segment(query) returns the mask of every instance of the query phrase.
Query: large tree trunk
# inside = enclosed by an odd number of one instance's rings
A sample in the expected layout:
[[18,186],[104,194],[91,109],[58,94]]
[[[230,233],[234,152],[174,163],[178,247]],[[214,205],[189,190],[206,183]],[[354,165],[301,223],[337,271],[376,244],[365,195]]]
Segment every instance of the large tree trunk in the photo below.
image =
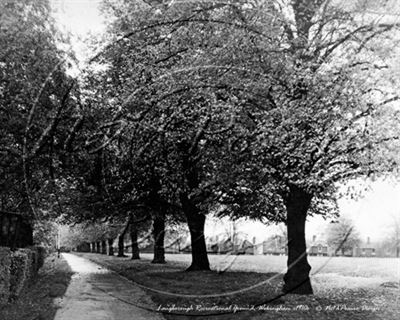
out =
[[133,222],[133,217],[130,226],[130,235],[131,241],[132,255],[131,259],[136,260],[136,259],[140,259],[138,244],[138,232],[136,223]]
[[101,243],[100,242],[96,242],[96,253],[100,253],[101,251]]
[[126,257],[126,255],[124,253],[124,240],[125,234],[120,234],[118,238],[118,255],[116,256],[121,257]]
[[131,222],[130,218],[128,218],[128,220],[123,230],[119,236],[118,239],[118,257],[126,257],[126,255],[124,253],[124,239],[129,226]]
[[101,254],[107,254],[107,247],[106,240],[102,240],[101,245]]
[[114,250],[113,246],[114,240],[113,238],[109,238],[108,241],[108,254],[109,256],[113,256],[114,254]]
[[313,294],[313,292],[309,276],[311,268],[307,260],[306,244],[305,237],[305,224],[308,210],[311,202],[312,196],[303,190],[295,186],[291,186],[288,194],[284,197],[284,201],[287,212],[288,249],[288,260],[287,264],[288,268],[287,272],[284,277],[284,285],[283,290],[285,293],[298,294]]
[[208,258],[204,234],[205,219],[205,215],[201,214],[194,204],[189,200],[186,194],[182,194],[181,199],[182,207],[188,223],[191,239],[192,262],[190,266],[186,271],[210,270],[209,262]]
[[155,215],[153,221],[153,227],[154,249],[154,256],[152,262],[153,263],[165,263],[164,239],[165,233],[165,213],[164,213],[161,208],[160,212],[155,213]]

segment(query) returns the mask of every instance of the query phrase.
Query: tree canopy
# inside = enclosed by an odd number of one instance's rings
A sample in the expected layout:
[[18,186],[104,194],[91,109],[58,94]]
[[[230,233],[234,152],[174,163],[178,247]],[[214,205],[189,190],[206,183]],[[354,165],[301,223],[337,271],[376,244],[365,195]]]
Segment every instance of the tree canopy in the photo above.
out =
[[2,124],[0,131],[0,172],[1,206],[2,210],[18,213],[31,217],[39,218],[40,198],[44,195],[48,198],[48,188],[54,179],[54,173],[58,164],[53,155],[63,149],[63,143],[68,137],[67,127],[73,123],[76,106],[73,96],[76,90],[74,80],[67,76],[65,66],[65,54],[58,49],[56,43],[58,34],[51,13],[50,5],[47,0],[35,1],[26,0],[22,1],[6,0],[0,4],[0,16],[1,22],[0,37],[0,116]]
[[340,252],[343,254],[349,250],[351,251],[360,244],[360,237],[353,222],[350,220],[342,217],[337,221],[329,225],[327,229],[327,244],[334,248],[336,252]]
[[[47,1],[27,1],[22,4],[10,0],[3,4],[2,17],[8,27],[1,29],[0,41],[7,44],[1,53],[0,72],[1,117],[6,121],[0,139],[2,168],[0,182],[4,188],[2,206],[17,211],[27,207],[33,200],[73,222],[100,221],[109,223],[139,220],[148,214],[152,216],[156,247],[162,250],[165,221],[187,221],[191,237],[192,263],[188,270],[208,270],[209,266],[204,236],[204,226],[207,213],[212,211],[235,218],[248,217],[266,222],[286,222],[288,238],[288,271],[285,277],[285,292],[312,293],[304,232],[307,215],[337,215],[336,201],[340,184],[348,180],[363,177],[375,178],[398,169],[399,123],[398,107],[393,103],[400,99],[394,91],[399,79],[391,59],[383,59],[395,39],[398,22],[363,14],[373,4],[363,1],[351,6],[342,1],[306,0],[276,1],[178,1],[166,5],[161,1],[103,1],[103,12],[111,18],[103,38],[92,46],[97,50],[79,82],[66,76],[62,55],[56,47]],[[131,222],[131,234],[137,233]]]

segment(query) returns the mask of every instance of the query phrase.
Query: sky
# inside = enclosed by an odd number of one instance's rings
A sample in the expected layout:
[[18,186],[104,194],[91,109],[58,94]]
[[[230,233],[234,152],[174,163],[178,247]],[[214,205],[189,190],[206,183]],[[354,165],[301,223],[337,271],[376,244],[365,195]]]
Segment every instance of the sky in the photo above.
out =
[[86,39],[91,35],[101,34],[105,29],[104,19],[101,14],[99,8],[100,0],[50,0],[53,10],[53,14],[59,29],[65,34],[69,34],[71,38],[70,42],[73,49],[79,62],[77,66],[73,66],[69,72],[72,76],[79,74],[79,68],[84,68],[86,62],[96,54],[88,47]]
[[[362,241],[367,241],[368,236],[372,242],[383,240],[389,234],[392,229],[394,219],[400,220],[400,184],[388,181],[376,181],[378,182],[368,183],[369,190],[365,192],[361,198],[352,200],[348,199],[339,199],[338,203],[341,216],[351,219],[353,221]],[[239,222],[237,229],[248,235],[250,240],[255,236],[258,243],[275,233],[280,233],[280,226],[275,225],[268,227],[260,223],[250,222]],[[324,220],[321,216],[308,217],[306,225],[306,238],[310,240],[314,235],[323,240],[325,231],[333,219],[329,219]],[[228,227],[226,221],[219,224],[212,220],[206,224],[206,233],[210,234],[215,233],[220,233]]]
[[[349,218],[353,220],[360,235],[364,240],[369,236],[373,242],[385,237],[388,233],[395,218],[400,219],[400,183],[396,183],[387,181],[378,181],[369,184],[370,190],[364,194],[363,198],[356,200],[342,199],[338,201],[341,215]],[[100,14],[99,7],[100,0],[51,0],[52,6],[54,10],[54,15],[59,27],[62,31],[71,33],[72,37],[72,46],[81,61],[91,58],[91,53],[87,51],[84,38],[91,34],[101,33],[105,30],[104,19]],[[266,227],[259,223],[241,223],[238,227],[241,231],[262,240],[272,233],[280,231],[278,227]],[[321,235],[331,220],[324,221],[321,217],[310,217],[306,227],[307,238],[311,238],[314,235]],[[219,232],[213,224],[209,223],[206,227],[206,233]]]
[[91,32],[99,32],[103,31],[105,27],[103,18],[100,14],[99,7],[101,0],[50,0],[54,11],[54,15],[58,23],[59,27],[72,33],[78,36],[84,36]]

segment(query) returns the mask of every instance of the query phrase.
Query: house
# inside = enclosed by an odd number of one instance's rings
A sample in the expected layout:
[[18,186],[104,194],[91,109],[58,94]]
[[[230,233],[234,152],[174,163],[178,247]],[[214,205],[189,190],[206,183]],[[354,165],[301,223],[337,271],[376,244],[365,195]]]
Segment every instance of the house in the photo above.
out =
[[377,257],[397,257],[397,259],[400,255],[400,241],[396,242],[396,240],[387,240],[385,241],[380,241],[380,242],[376,244],[376,248],[375,252]]
[[211,236],[206,239],[207,251],[208,253],[221,254],[228,254],[226,253],[235,254],[254,254],[254,246],[252,242],[243,237],[236,237],[233,244],[232,238],[228,237],[220,240],[218,236]]
[[254,254],[254,245],[248,240],[246,239],[241,242],[242,243],[238,246],[237,250],[237,254],[241,254],[252,255]]
[[353,256],[360,257],[375,257],[377,252],[376,247],[375,245],[371,243],[370,238],[371,237],[367,237],[367,241],[365,242],[361,242],[358,246],[354,248],[353,252]]
[[341,256],[350,257],[354,256],[355,252],[355,248],[353,247],[349,247],[351,248],[343,248],[339,250],[336,251],[336,248],[332,248],[332,252],[331,255]]
[[362,247],[360,248],[358,247],[354,249],[354,256],[359,257],[375,257],[376,255],[376,249],[372,247]]
[[325,241],[321,240],[317,240],[317,238],[314,234],[311,244],[308,247],[308,254],[311,256],[328,256],[328,246]]
[[223,254],[225,254],[233,251],[234,250],[234,246],[232,240],[231,242],[231,238],[227,238],[227,239],[220,241],[217,243],[218,253]]
[[183,249],[183,248],[187,247],[187,242],[188,242],[186,237],[180,237],[174,240],[170,241],[169,242],[168,244],[166,240],[166,242],[164,246],[165,253],[180,253]]
[[281,235],[276,235],[269,237],[267,240],[263,241],[263,250],[262,250],[264,255],[268,254],[275,255],[286,255],[287,253],[287,242],[286,237],[285,237]]
[[206,238],[206,242],[207,252],[209,253],[218,254],[220,253],[219,249],[220,251],[219,237],[217,236],[211,236]]
[[328,246],[325,244],[321,242],[317,242],[311,245],[310,245],[308,253],[311,256],[328,256]]

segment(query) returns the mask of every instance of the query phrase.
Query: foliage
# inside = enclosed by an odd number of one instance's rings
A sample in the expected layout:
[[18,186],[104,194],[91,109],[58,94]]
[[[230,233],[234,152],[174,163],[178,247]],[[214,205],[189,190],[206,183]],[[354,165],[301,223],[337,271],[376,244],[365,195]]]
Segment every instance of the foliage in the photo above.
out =
[[43,250],[36,248],[31,248],[27,249],[20,249],[11,253],[10,276],[10,298],[14,299],[18,298],[24,288],[26,288],[30,283],[36,276],[39,269],[43,264],[44,257],[43,254],[44,254]]
[[[121,108],[108,108],[108,112],[115,110],[113,121],[102,133],[107,145],[111,147],[111,137],[130,146],[130,158],[137,158],[135,170],[153,170],[162,182],[162,191],[170,201],[179,202],[177,194],[184,191],[204,206],[207,198],[228,205],[230,214],[241,213],[281,221],[285,213],[281,197],[290,185],[298,186],[315,196],[310,213],[335,214],[336,183],[357,176],[374,175],[393,168],[394,159],[387,150],[393,149],[397,113],[375,98],[371,92],[371,83],[364,83],[360,67],[350,67],[358,60],[341,60],[335,55],[342,44],[351,53],[358,47],[356,43],[349,47],[334,23],[340,17],[347,19],[343,24],[350,29],[356,26],[349,13],[337,7],[328,7],[315,25],[326,23],[310,43],[303,43],[315,31],[299,18],[296,22],[305,34],[282,33],[279,22],[268,20],[267,16],[239,6],[215,6],[204,3],[196,4],[196,10],[188,4],[174,6],[160,15],[153,14],[136,3],[131,7],[124,2],[125,13],[121,10],[111,32],[126,36],[109,47],[99,59],[108,65],[101,83],[108,88],[106,101]],[[293,6],[297,11],[305,10],[301,1],[294,1]],[[143,20],[135,19],[127,12],[142,13]],[[271,7],[264,7],[265,13],[280,14]],[[312,8],[305,19],[317,14],[317,8]],[[267,23],[273,27],[267,35],[265,27]],[[144,162],[150,163],[153,168],[145,169]],[[329,35],[332,43],[322,41]],[[387,130],[381,130],[383,121]],[[205,206],[203,212],[207,212],[209,207]],[[361,34],[367,36],[367,30]]]
[[397,257],[399,257],[400,255],[400,217],[398,216],[393,215],[391,220],[390,225],[387,226],[387,233],[386,237],[383,241],[384,251],[387,251],[384,253],[391,253]]
[[57,259],[54,254],[50,259],[47,260],[44,268],[36,278],[35,281],[24,294],[20,296],[18,300],[3,306],[0,311],[0,319],[30,319],[40,317],[45,320],[53,319],[58,309],[54,303],[54,298],[63,296],[73,273],[68,264],[64,259]]
[[[233,7],[209,7],[207,2],[177,5],[163,15],[154,14],[150,8],[141,6],[137,3],[120,2],[124,10],[117,10],[115,5],[108,8],[117,18],[110,28],[110,35],[126,33],[125,37],[107,47],[96,59],[107,66],[104,71],[93,74],[89,77],[90,88],[95,84],[101,89],[96,95],[96,111],[104,109],[103,130],[94,135],[97,139],[88,141],[94,152],[112,153],[120,159],[110,165],[110,171],[115,163],[119,169],[118,181],[105,178],[105,185],[110,190],[123,181],[128,188],[123,195],[140,201],[141,195],[149,195],[152,187],[162,205],[178,211],[183,193],[196,203],[203,214],[208,212],[216,184],[217,162],[228,160],[222,156],[233,144],[240,145],[241,133],[249,124],[249,117],[243,110],[253,95],[258,95],[259,108],[266,99],[262,94],[262,83],[270,81],[265,73],[257,63],[259,56],[253,56],[255,50],[272,56],[267,37],[257,36],[260,32],[240,22],[241,16]],[[271,21],[266,15],[248,14],[255,28],[262,20]],[[256,80],[253,75],[258,71],[262,73]],[[197,13],[197,4],[202,7]],[[234,54],[239,51],[243,56]],[[253,64],[255,70],[249,70]]]
[[[90,203],[92,217],[108,217],[145,207],[153,213],[163,210],[186,217],[192,235],[199,229],[201,239],[205,214],[212,210],[236,218],[244,216],[264,221],[287,222],[292,214],[292,226],[305,223],[306,214],[338,215],[336,201],[339,184],[353,178],[384,175],[396,168],[398,159],[394,151],[398,146],[398,113],[391,103],[399,98],[382,89],[386,84],[379,66],[365,64],[365,60],[381,56],[368,46],[397,25],[358,19],[358,13],[339,2],[294,0],[285,2],[262,2],[244,4],[239,1],[218,2],[174,3],[167,7],[152,6],[136,1],[105,2],[104,11],[114,17],[104,38],[110,42],[92,61],[94,67],[86,73],[84,90],[91,103],[89,112],[95,126],[87,128],[90,137],[85,141],[89,155],[81,155],[95,166],[85,174],[83,189],[88,197],[83,202]],[[295,235],[288,231],[289,237],[303,238],[289,243],[303,243],[304,234]]]
[[352,221],[348,219],[342,217],[337,221],[329,225],[327,229],[327,244],[338,251],[344,252],[348,250],[353,250],[353,248],[357,246],[360,242],[360,238],[358,233]]
[[68,137],[67,127],[72,126],[75,109],[75,102],[71,97],[74,83],[66,74],[64,66],[63,53],[58,50],[56,44],[57,32],[54,25],[48,0],[33,1],[29,0],[19,1],[7,0],[0,3],[1,22],[0,40],[0,117],[3,125],[0,130],[0,184],[2,209],[14,212],[22,212],[31,218],[34,213],[37,219],[40,213],[37,209],[47,201],[41,201],[45,187],[53,182],[55,169],[58,165],[53,154],[63,149],[63,143]]
[[93,223],[89,224],[78,224],[74,226],[61,226],[61,233],[60,246],[72,249],[85,242],[96,242],[106,240],[110,229],[107,225],[103,224],[96,224]]
[[49,249],[51,248],[52,249],[56,248],[57,226],[54,222],[50,221],[46,221],[42,220],[43,221],[35,221],[34,228],[33,239],[35,244],[38,245],[45,247]]
[[0,304],[1,306],[7,304],[9,298],[10,292],[9,294],[10,282],[10,274],[11,256],[11,252],[9,248],[4,247],[0,247],[0,300]]
[[382,64],[384,55],[390,48],[390,41],[376,51],[377,44],[399,26],[394,21],[375,21],[361,12],[373,4],[365,1],[365,7],[347,5],[340,1],[223,1],[173,2],[169,6],[149,4],[139,1],[105,1],[103,10],[111,17],[107,32],[101,42],[108,41],[94,58],[82,78],[79,86],[65,75],[61,53],[56,49],[48,4],[45,0],[34,2],[27,0],[22,4],[9,0],[1,8],[6,27],[0,30],[0,42],[7,44],[1,52],[0,114],[6,125],[0,130],[2,206],[11,210],[29,210],[30,205],[40,206],[45,217],[55,213],[68,222],[93,224],[71,235],[71,241],[92,241],[108,237],[132,214],[138,219],[147,214],[167,216],[170,221],[188,220],[191,233],[204,227],[204,215],[212,211],[235,218],[248,217],[266,222],[288,222],[290,211],[293,217],[317,214],[337,216],[338,185],[350,179],[384,175],[398,168],[399,114],[393,103],[399,99],[393,92],[399,79],[393,68],[393,55],[387,64]]

